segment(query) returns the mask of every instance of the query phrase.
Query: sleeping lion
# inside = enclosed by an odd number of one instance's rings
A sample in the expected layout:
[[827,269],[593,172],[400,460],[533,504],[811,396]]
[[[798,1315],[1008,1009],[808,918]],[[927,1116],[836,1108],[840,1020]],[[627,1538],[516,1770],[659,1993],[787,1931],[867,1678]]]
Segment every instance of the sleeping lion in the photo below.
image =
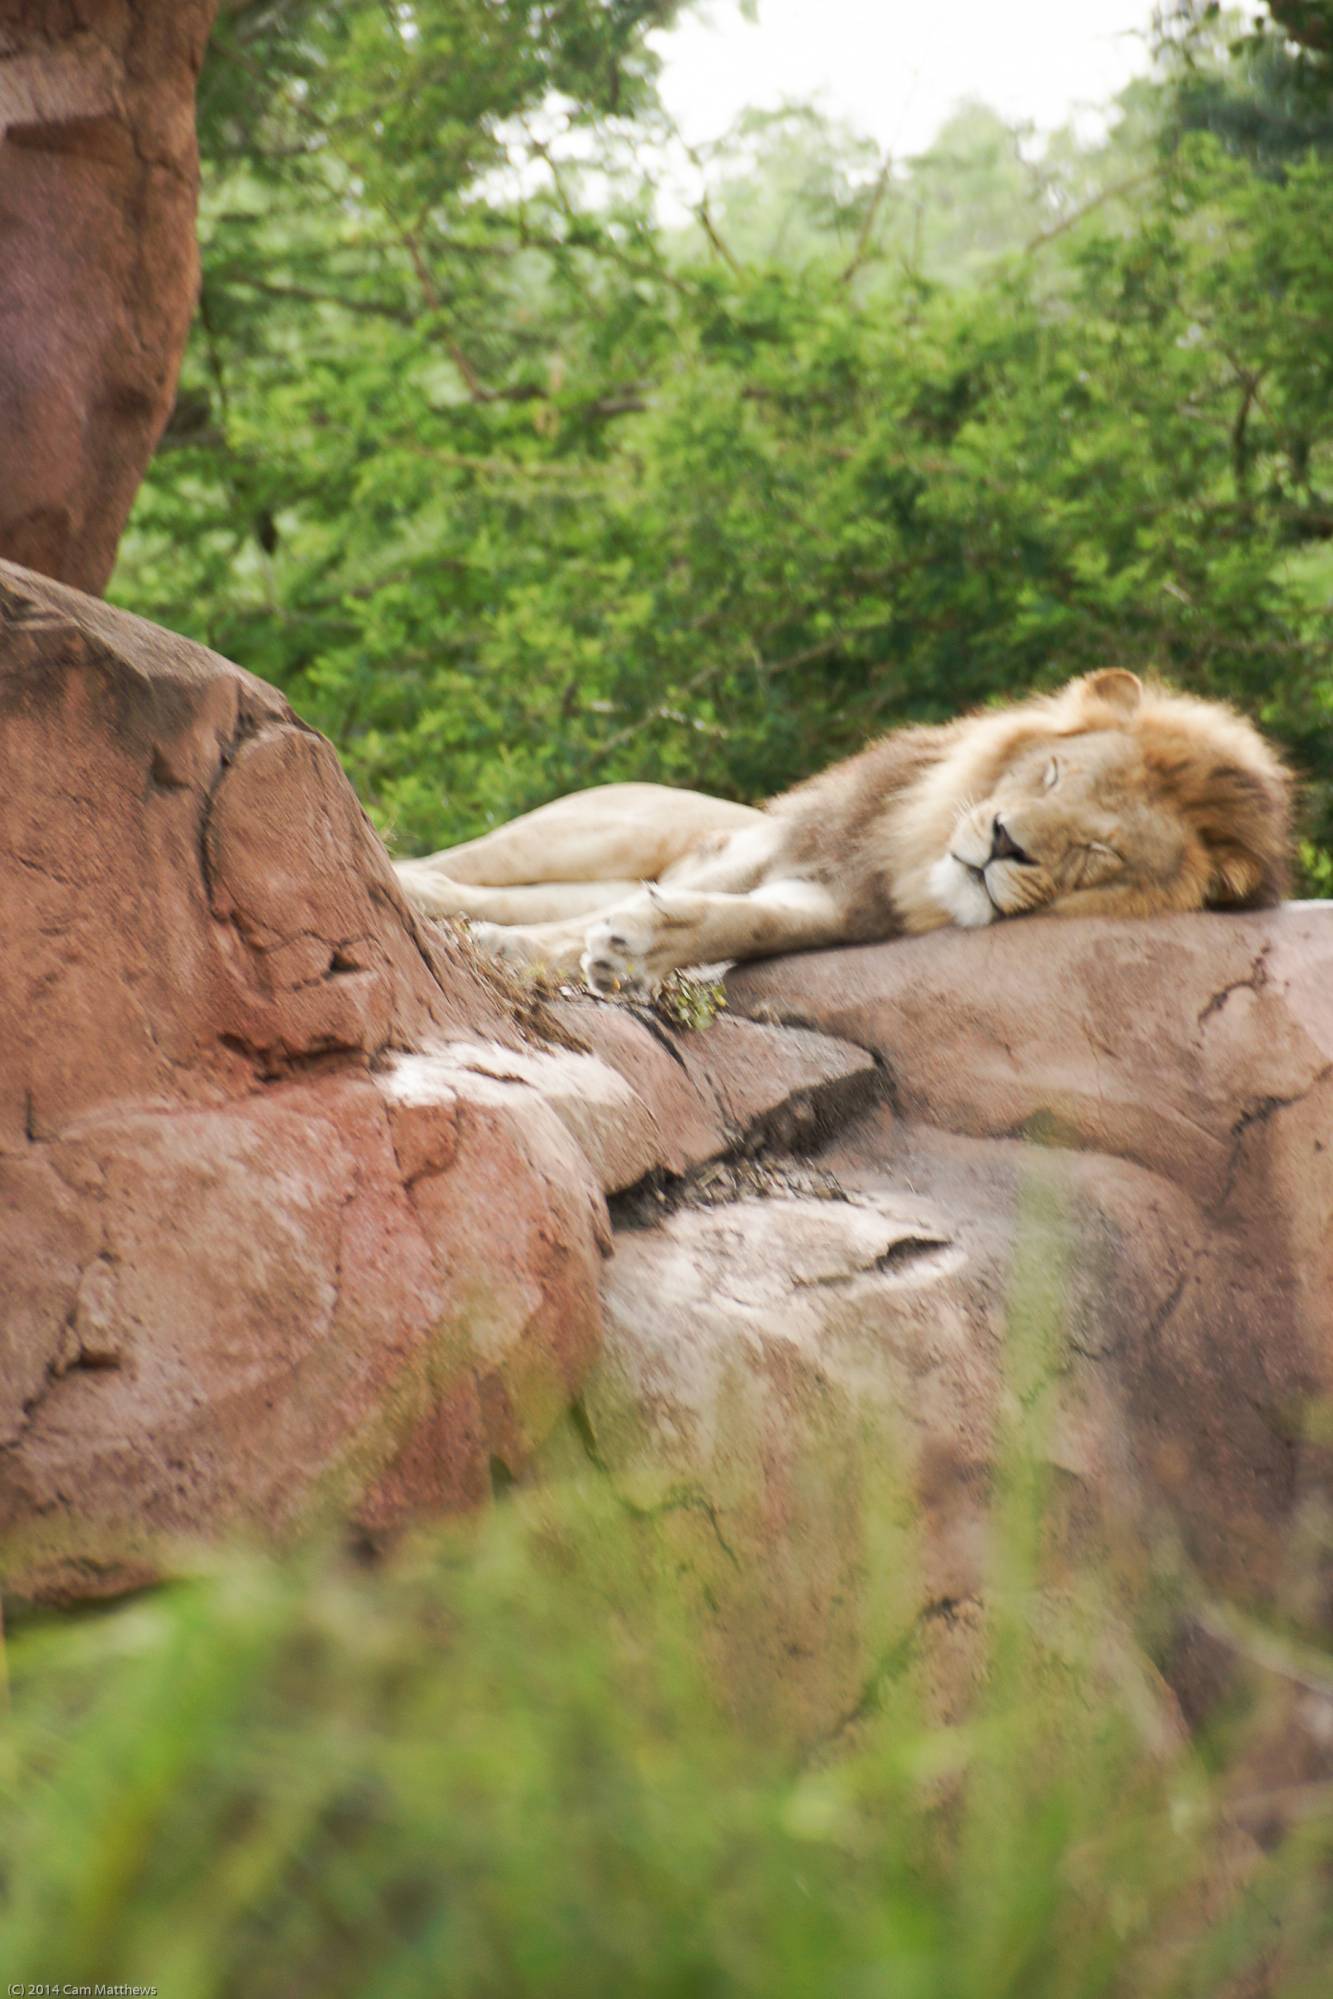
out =
[[1058,693],[942,725],[903,728],[757,809],[653,784],[611,784],[558,800],[474,841],[396,867],[408,899],[427,916],[467,916],[482,948],[513,965],[542,968],[554,978],[584,977],[597,992],[646,993],[675,969],[812,947],[890,939],[952,924],[970,928],[1035,914],[1120,916],[1271,905],[1284,894],[1289,846],[1290,774],[1253,726],[1232,708],[1143,683],[1131,672],[1110,668],[1073,681]]

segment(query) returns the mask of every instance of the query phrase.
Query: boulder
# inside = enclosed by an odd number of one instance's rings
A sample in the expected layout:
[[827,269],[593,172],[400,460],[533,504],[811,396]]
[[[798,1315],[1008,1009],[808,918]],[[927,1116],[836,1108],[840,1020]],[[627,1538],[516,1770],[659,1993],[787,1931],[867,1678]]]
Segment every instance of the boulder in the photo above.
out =
[[[726,985],[731,1014],[868,1052],[880,1086],[800,1161],[760,1155],[769,1180],[696,1174],[674,1188],[663,1212],[624,1203],[606,1285],[604,1346],[568,1430],[546,1449],[567,1465],[581,1451],[666,1541],[713,1607],[729,1685],[785,1731],[810,1742],[858,1717],[908,1657],[921,1663],[939,1713],[965,1710],[978,1671],[979,1617],[994,1587],[992,1518],[1017,1435],[1044,1491],[1046,1541],[1034,1606],[1091,1572],[1113,1588],[1129,1622],[1145,1603],[1172,1596],[1159,1658],[1190,1717],[1206,1712],[1227,1679],[1245,1620],[1272,1615],[1325,1629],[1333,1315],[1333,907],[1296,905],[1252,916],[1036,923],[795,956],[735,969]],[[1333,1708],[1311,1693],[1302,1712],[1313,1739],[1333,1740]],[[1147,1670],[1128,1644],[1119,1662]]]
[[[0,885],[5,939],[0,1087],[0,1516],[10,1549],[10,1584],[51,1594],[118,1588],[153,1569],[162,1537],[253,1528],[274,1535],[326,1513],[349,1514],[372,1533],[410,1514],[477,1502],[496,1467],[512,1474],[575,1389],[598,1344],[606,1211],[595,1171],[557,1110],[558,1091],[495,1082],[467,1052],[524,1049],[516,1004],[453,938],[417,924],[327,742],[299,723],[276,693],[217,656],[20,570],[0,567],[0,732],[8,781],[0,808]],[[580,1058],[552,1050],[549,1071]]]
[[[1038,1149],[1062,1151],[1105,1213],[1102,1226],[1074,1230],[1073,1264],[1102,1256],[1094,1343],[1111,1363],[1143,1489],[1158,1496],[1212,1582],[1231,1591],[1272,1593],[1290,1559],[1289,1520],[1307,1492],[1321,1489],[1328,1470],[1319,1415],[1333,1393],[1333,906],[1296,904],[1248,916],[1194,915],[1116,923],[1064,921],[931,936],[918,942],[777,961],[736,974],[731,1001],[738,1010],[829,1031],[874,1052],[898,1120],[911,1130],[950,1135],[977,1159],[1032,1158]],[[862,1169],[884,1162],[886,1146],[861,1133],[853,1147]]]

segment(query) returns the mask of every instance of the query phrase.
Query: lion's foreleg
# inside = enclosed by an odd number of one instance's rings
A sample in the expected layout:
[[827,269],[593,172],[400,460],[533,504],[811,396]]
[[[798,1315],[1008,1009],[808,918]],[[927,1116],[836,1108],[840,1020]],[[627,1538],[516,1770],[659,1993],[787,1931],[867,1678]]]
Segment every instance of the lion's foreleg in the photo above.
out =
[[590,985],[602,992],[651,988],[674,970],[701,963],[757,957],[837,942],[846,932],[846,913],[840,900],[824,885],[799,879],[767,881],[748,893],[723,893],[672,887],[650,887],[590,923],[581,967]]
[[459,916],[489,924],[530,926],[588,916],[623,901],[639,884],[630,880],[550,882],[509,887],[476,886],[458,882],[437,871],[431,863],[409,861],[394,864],[400,882],[411,903],[425,914],[437,918]]

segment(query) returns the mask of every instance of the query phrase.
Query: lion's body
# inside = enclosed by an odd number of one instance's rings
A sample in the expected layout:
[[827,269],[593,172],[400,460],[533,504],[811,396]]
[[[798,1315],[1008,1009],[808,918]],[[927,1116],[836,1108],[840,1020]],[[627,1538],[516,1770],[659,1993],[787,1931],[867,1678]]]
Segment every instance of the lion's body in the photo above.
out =
[[1141,684],[1131,674],[1109,670],[1006,710],[894,733],[758,809],[653,785],[611,785],[557,801],[465,846],[398,866],[405,892],[427,914],[471,917],[483,945],[511,962],[543,965],[556,977],[583,973],[603,991],[650,983],[681,966],[827,944],[861,942],[1028,913],[1131,915],[1273,903],[1284,893],[1289,842],[1289,775],[1259,733],[1233,709]]

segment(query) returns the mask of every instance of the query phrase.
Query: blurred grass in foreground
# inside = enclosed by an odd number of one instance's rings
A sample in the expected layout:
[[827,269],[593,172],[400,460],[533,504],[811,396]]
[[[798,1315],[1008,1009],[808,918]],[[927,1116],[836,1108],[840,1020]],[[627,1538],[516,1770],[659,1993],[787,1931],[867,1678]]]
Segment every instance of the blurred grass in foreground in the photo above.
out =
[[572,1995],[885,1995],[885,1999],[1076,1999],[1328,1991],[1330,1820],[1312,1812],[1263,1859],[1223,1823],[1237,1741],[1147,1755],[1132,1697],[1071,1673],[1065,1690],[1025,1668],[1028,1622],[1006,1580],[991,1618],[991,1693],[966,1727],[927,1727],[909,1675],[886,1675],[846,1755],[798,1760],[721,1706],[701,1681],[685,1593],[604,1489],[517,1494],[478,1527],[433,1531],[376,1571],[328,1554],[284,1563],[238,1555],[203,1576],[100,1612],[20,1621],[8,1642],[12,1708],[0,1771],[0,1967],[6,1980],[153,1982],[165,1999],[244,1993],[247,1998]]

